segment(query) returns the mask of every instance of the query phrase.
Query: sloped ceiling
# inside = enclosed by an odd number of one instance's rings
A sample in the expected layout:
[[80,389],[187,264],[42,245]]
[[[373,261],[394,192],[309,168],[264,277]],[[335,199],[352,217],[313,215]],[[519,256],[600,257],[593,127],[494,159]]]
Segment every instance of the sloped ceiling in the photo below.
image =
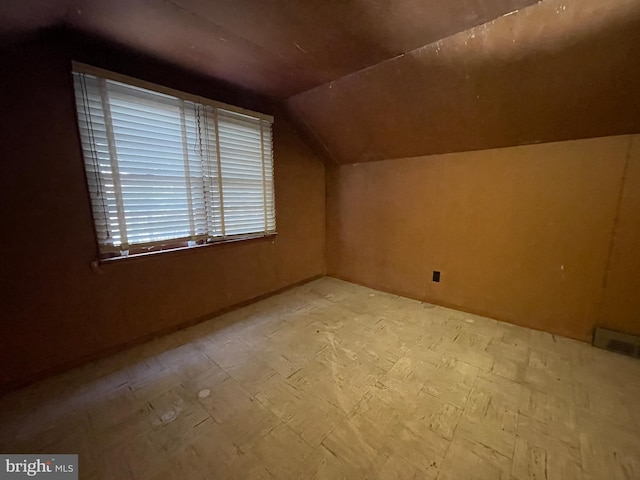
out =
[[0,42],[5,43],[45,27],[59,26],[176,66],[199,76],[218,79],[283,101],[296,120],[330,160],[340,164],[636,132],[640,130],[640,0],[277,0],[6,0],[0,3]]
[[640,132],[640,0],[545,0],[538,4],[423,47],[401,56],[295,96],[288,101],[289,107],[337,163],[351,163],[592,137]]
[[56,24],[62,24],[178,65],[186,69],[220,79],[263,94],[285,98],[379,63],[439,39],[481,24],[538,1],[531,0],[252,0],[5,0],[0,3],[0,35],[14,34]]

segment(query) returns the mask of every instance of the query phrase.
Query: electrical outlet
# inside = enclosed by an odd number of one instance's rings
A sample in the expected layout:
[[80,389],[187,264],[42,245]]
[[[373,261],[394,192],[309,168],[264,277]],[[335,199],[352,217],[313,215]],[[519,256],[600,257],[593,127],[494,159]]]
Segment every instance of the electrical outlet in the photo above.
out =
[[432,281],[435,282],[440,282],[440,271],[433,271]]

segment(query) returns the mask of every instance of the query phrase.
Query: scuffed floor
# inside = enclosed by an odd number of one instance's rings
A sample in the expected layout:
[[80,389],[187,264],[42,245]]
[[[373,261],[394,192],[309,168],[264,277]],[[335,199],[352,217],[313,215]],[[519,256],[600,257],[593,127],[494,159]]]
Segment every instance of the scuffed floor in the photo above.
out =
[[300,479],[314,478],[519,479],[639,479],[640,471],[640,361],[599,350],[579,342],[383,293],[326,277],[204,323],[6,395],[0,401],[0,451],[4,453],[79,453],[81,479],[139,480],[253,478]]

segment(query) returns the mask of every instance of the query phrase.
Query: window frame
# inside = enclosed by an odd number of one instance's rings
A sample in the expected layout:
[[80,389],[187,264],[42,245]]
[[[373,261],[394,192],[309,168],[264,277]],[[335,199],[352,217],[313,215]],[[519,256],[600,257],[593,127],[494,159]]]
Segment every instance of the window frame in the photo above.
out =
[[[98,257],[92,264],[99,264],[116,261],[131,260],[161,253],[182,252],[198,248],[275,237],[277,233],[277,211],[275,201],[275,165],[272,164],[273,206],[273,214],[275,219],[275,229],[271,231],[237,234],[218,237],[209,237],[202,241],[195,242],[185,237],[159,241],[129,245],[127,254],[114,254],[119,248],[113,247],[113,256],[106,253],[111,249],[106,249],[100,243],[97,229],[93,203],[89,190],[89,186],[83,148],[81,148],[81,155],[85,180],[85,184],[90,202],[93,228]],[[273,116],[207,98],[104,69],[73,60],[71,72],[86,74],[175,97],[179,99],[217,108],[248,116],[261,121],[268,121],[271,125],[271,133],[274,120]],[[80,125],[76,105],[76,93],[74,87],[74,108],[76,108],[76,124]],[[275,164],[275,159],[273,154],[271,161]],[[80,140],[80,131],[76,130]]]

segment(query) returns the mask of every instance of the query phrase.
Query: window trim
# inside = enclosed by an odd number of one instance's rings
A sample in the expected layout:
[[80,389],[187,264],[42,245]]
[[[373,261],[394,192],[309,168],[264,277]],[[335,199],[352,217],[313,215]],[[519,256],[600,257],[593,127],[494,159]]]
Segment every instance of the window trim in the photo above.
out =
[[132,77],[82,63],[74,60],[72,63],[72,71],[92,75],[119,82],[128,84],[137,87],[176,97],[197,103],[200,103],[214,107],[232,111],[237,113],[272,122],[274,122],[274,116],[246,109],[185,92],[142,80]]
[[100,272],[100,266],[122,264],[149,259],[156,258],[160,256],[165,257],[184,254],[188,252],[215,247],[222,248],[244,243],[268,242],[273,243],[277,236],[277,232],[270,233],[263,233],[232,236],[213,242],[198,244],[191,246],[179,246],[169,247],[162,249],[151,249],[123,256],[119,256],[98,258],[91,262],[92,269],[97,272]]
[[[92,207],[91,212],[95,243],[97,248],[97,259],[91,262],[93,267],[109,264],[154,257],[162,253],[179,253],[204,247],[219,246],[246,241],[255,241],[261,239],[274,239],[277,235],[277,226],[275,231],[230,235],[214,240],[209,237],[201,239],[195,242],[190,238],[183,237],[164,241],[152,242],[129,246],[130,253],[123,255],[105,256],[105,249],[101,250]],[[72,72],[87,74],[122,83],[189,101],[237,113],[273,123],[275,118],[270,115],[214,100],[150,82],[133,77],[72,60]],[[81,148],[81,155],[85,177],[85,183],[88,189],[84,157],[84,153]],[[274,215],[278,214],[274,206]],[[120,249],[114,248],[114,253]],[[273,182],[275,190],[275,176]]]

